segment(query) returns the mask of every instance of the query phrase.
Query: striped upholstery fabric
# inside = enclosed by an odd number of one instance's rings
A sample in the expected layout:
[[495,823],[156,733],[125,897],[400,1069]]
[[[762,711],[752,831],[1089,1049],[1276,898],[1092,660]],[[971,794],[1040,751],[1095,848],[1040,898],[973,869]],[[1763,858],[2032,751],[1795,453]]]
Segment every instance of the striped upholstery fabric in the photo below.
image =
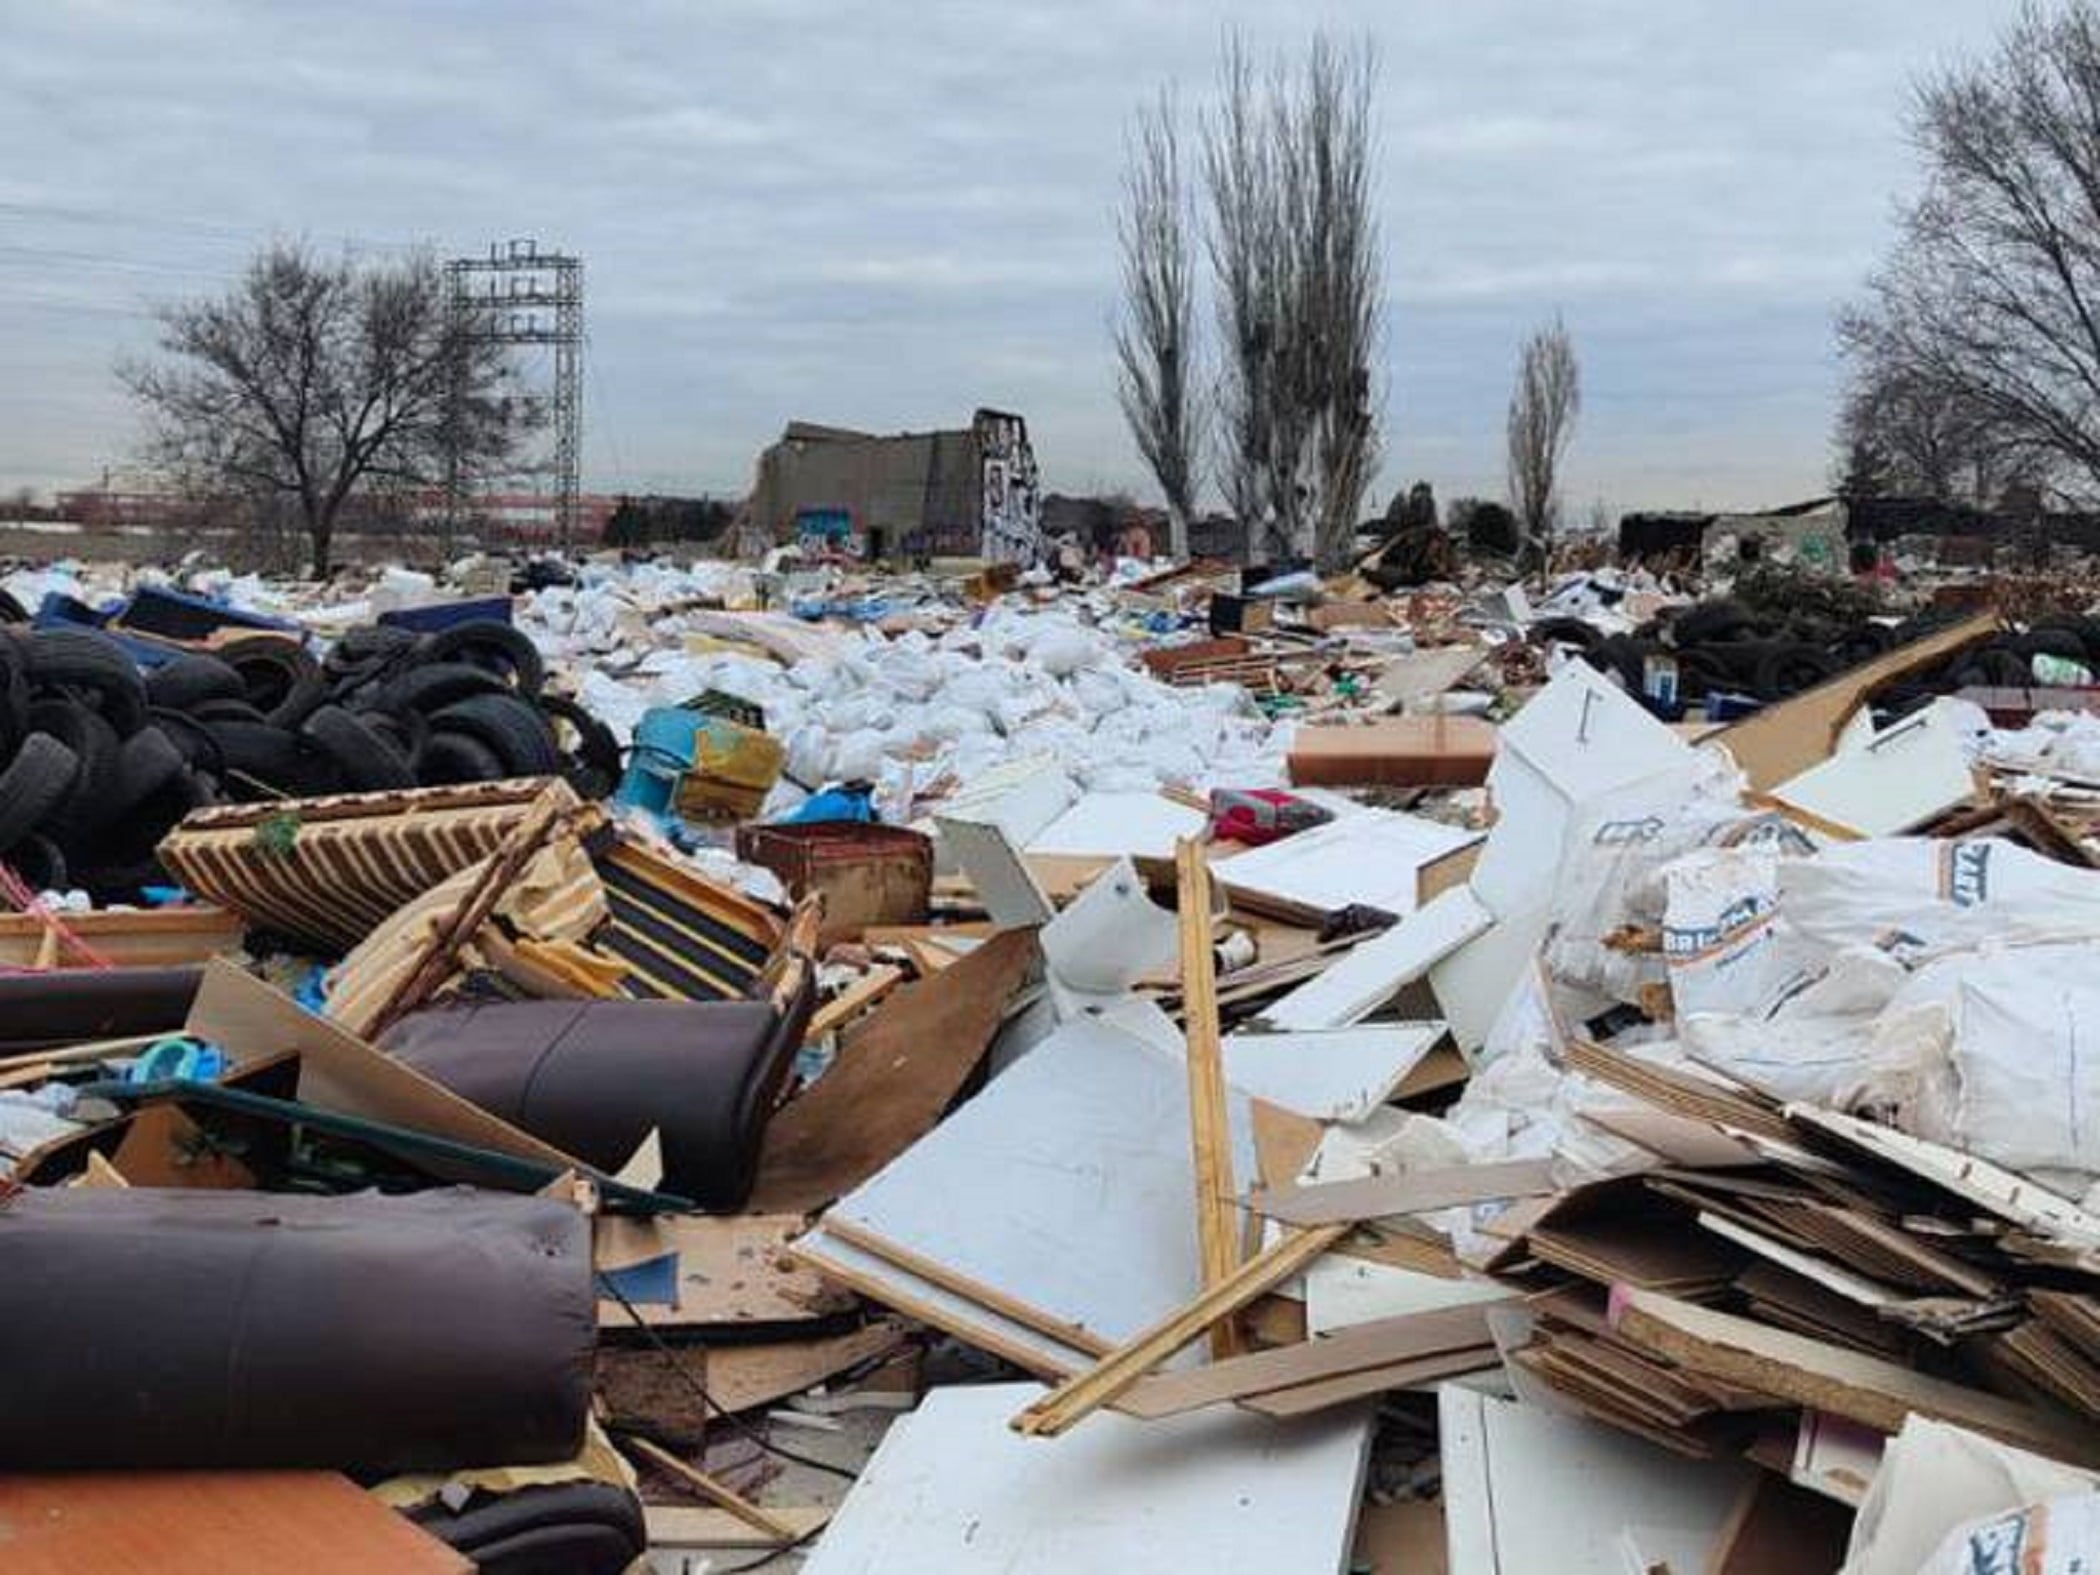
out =
[[523,780],[204,808],[190,813],[162,842],[159,855],[170,872],[190,890],[241,915],[247,921],[327,952],[348,950],[406,905],[456,873],[493,854],[539,794],[557,794],[565,807],[579,803],[565,783],[552,779]]

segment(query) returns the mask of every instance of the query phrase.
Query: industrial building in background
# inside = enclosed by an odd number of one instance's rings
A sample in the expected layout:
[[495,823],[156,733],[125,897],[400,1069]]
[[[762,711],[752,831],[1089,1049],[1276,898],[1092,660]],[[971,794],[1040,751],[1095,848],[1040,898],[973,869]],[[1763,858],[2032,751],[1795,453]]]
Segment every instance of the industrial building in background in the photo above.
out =
[[1042,552],[1041,495],[1037,463],[1022,416],[980,407],[967,428],[886,435],[796,421],[759,458],[747,516],[753,533],[769,541],[809,540],[852,555],[876,559],[930,556],[981,557],[990,561],[1034,561]]
[[[449,301],[455,311],[478,311],[483,321],[479,333],[502,345],[551,347],[553,363],[549,422],[553,436],[551,534],[564,548],[579,542],[586,533],[579,529],[583,323],[583,265],[580,257],[540,251],[536,239],[524,238],[491,245],[487,258],[455,258],[446,264]],[[462,475],[455,464],[446,481],[447,531],[475,510],[476,500],[469,496],[472,479]]]

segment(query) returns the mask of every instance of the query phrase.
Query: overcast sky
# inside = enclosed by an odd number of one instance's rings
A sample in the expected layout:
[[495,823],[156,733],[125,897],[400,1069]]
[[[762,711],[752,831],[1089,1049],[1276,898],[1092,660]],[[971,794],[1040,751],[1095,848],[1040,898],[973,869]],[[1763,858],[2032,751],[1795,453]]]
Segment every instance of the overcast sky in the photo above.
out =
[[1566,483],[1572,507],[1779,504],[1825,488],[1834,382],[1830,316],[1886,242],[1894,199],[1915,181],[1900,110],[1918,72],[1986,46],[2008,8],[1981,0],[1379,0],[1300,6],[1133,0],[698,0],[237,3],[233,0],[0,0],[0,488],[78,484],[126,456],[135,434],[111,365],[151,341],[150,301],[223,285],[254,245],[277,233],[384,254],[423,242],[451,255],[527,234],[586,259],[585,486],[595,490],[743,491],[757,450],[794,417],[886,430],[961,424],[980,403],[1024,412],[1051,488],[1150,490],[1113,403],[1108,337],[1115,264],[1111,223],[1129,111],[1168,80],[1192,108],[1206,97],[1222,29],[1239,24],[1261,46],[1294,47],[1316,23],[1374,39],[1382,61],[1378,198],[1389,299],[1382,363],[1388,456],[1378,493],[1425,475],[1443,496],[1501,493],[1500,426],[1518,342],[1541,319],[1561,310],[1582,355],[1585,404]]

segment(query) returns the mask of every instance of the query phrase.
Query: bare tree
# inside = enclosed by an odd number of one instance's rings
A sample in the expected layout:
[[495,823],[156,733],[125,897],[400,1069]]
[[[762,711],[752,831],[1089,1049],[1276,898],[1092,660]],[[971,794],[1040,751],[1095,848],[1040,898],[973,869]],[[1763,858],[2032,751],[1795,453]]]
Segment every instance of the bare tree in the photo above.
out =
[[1346,563],[1380,450],[1370,365],[1380,326],[1381,290],[1376,223],[1371,215],[1371,104],[1376,75],[1375,57],[1367,44],[1343,49],[1321,35],[1311,45],[1294,107],[1287,111],[1278,134],[1285,151],[1284,197],[1296,268],[1291,348],[1300,400],[1310,413],[1312,554],[1320,569],[1331,571]]
[[1534,332],[1524,345],[1506,422],[1508,483],[1511,507],[1524,538],[1543,562],[1549,550],[1559,514],[1557,487],[1559,465],[1570,442],[1580,404],[1579,369],[1571,337],[1557,314],[1552,323]]
[[1197,495],[1201,423],[1196,391],[1192,255],[1188,237],[1189,197],[1183,180],[1177,112],[1171,96],[1164,91],[1156,105],[1139,112],[1130,139],[1118,228],[1123,282],[1122,318],[1115,331],[1119,401],[1132,436],[1164,494],[1168,512],[1171,555],[1185,559]]
[[2054,11],[2024,5],[1989,58],[1947,69],[1918,86],[1910,114],[1910,131],[1927,167],[1925,191],[1904,213],[1896,244],[1858,303],[1839,318],[1840,345],[1881,387],[1895,386],[1987,429],[2004,472],[2037,476],[2089,497],[2100,490],[2100,15],[2087,0],[2072,0]]
[[172,304],[160,309],[162,359],[125,365],[119,373],[149,419],[151,456],[186,482],[248,500],[262,518],[291,511],[306,536],[316,577],[328,573],[337,527],[347,505],[393,490],[432,486],[444,476],[449,458],[473,475],[502,462],[537,417],[531,402],[513,397],[514,377],[505,351],[473,332],[474,317],[449,305],[439,265],[427,255],[385,266],[321,260],[300,244],[276,243],[257,256],[238,283],[220,297]]
[[1880,493],[1989,506],[2005,482],[2008,445],[1963,388],[1926,380],[1864,354],[1855,357],[1852,377],[1840,407],[1834,442],[1834,468],[1841,491],[1864,494]]
[[1280,197],[1281,176],[1256,71],[1241,38],[1228,37],[1221,67],[1219,108],[1203,122],[1203,161],[1212,217],[1206,239],[1216,286],[1216,310],[1224,351],[1216,393],[1220,429],[1222,482],[1231,510],[1247,527],[1250,556],[1261,562],[1293,550],[1296,500],[1292,487],[1276,497],[1274,462],[1280,443],[1276,428],[1282,379],[1280,349],[1285,336],[1283,267],[1286,259]]
[[1261,74],[1236,36],[1224,48],[1218,109],[1203,124],[1204,170],[1211,205],[1207,247],[1217,284],[1217,315],[1224,348],[1217,392],[1224,489],[1235,513],[1246,523],[1256,558],[1308,553],[1329,569],[1344,561],[1379,453],[1371,362],[1382,313],[1377,236],[1370,210],[1371,106],[1376,64],[1368,45],[1343,47],[1316,37],[1301,71],[1277,62]]

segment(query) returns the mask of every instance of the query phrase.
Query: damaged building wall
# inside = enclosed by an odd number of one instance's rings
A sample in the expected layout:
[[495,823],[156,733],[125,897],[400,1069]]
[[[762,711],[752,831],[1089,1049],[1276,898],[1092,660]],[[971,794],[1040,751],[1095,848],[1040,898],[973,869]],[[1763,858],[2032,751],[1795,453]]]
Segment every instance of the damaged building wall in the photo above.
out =
[[796,421],[760,457],[748,512],[754,525],[769,541],[790,541],[803,514],[842,512],[850,517],[853,533],[869,557],[926,554],[1032,563],[1041,551],[1041,499],[1039,470],[1022,416],[980,408],[967,428],[886,435]]

